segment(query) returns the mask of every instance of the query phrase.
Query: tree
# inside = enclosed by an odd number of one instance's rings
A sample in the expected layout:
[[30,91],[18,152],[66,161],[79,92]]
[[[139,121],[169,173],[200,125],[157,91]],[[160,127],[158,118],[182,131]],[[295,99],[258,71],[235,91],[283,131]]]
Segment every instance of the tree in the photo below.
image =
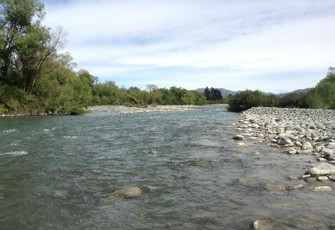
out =
[[204,91],[204,94],[207,100],[210,100],[210,91],[208,87],[206,87]]
[[223,98],[222,95],[221,91],[212,87],[211,88],[210,90],[207,86],[204,91],[204,94],[207,100],[213,101],[220,100]]

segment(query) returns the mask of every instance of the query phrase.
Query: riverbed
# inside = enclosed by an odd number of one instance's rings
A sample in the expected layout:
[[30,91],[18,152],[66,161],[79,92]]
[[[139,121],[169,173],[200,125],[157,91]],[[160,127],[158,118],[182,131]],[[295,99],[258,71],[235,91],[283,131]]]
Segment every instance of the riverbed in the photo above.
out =
[[[139,113],[119,113],[108,111],[97,111],[78,116],[5,117],[0,119],[0,228],[7,229],[250,229],[250,225],[256,220],[264,219],[277,221],[287,229],[332,229],[334,222],[334,192],[316,193],[308,189],[290,190],[286,187],[307,183],[298,177],[305,174],[311,162],[315,162],[315,156],[300,154],[291,155],[283,153],[283,149],[270,147],[256,139],[248,138],[241,141],[246,146],[239,146],[234,138],[241,114],[227,112],[225,106],[206,106],[200,108],[182,111]],[[110,198],[119,188],[136,187],[144,191],[141,195],[130,199]]]

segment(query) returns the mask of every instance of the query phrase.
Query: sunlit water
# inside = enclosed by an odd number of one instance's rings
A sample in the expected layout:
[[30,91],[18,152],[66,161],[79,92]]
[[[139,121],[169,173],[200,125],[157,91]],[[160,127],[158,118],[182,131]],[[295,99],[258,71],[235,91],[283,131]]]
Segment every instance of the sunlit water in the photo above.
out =
[[[287,178],[303,175],[309,160],[314,160],[313,156],[288,156],[275,149],[250,141],[245,142],[250,146],[243,149],[235,147],[235,141],[231,139],[235,132],[233,123],[240,119],[239,114],[226,112],[225,108],[221,106],[204,107],[198,111],[136,114],[90,113],[83,116],[59,116],[0,118],[0,229],[249,229],[250,223],[257,219],[268,218],[278,220],[294,229],[332,229],[335,215],[334,206],[334,192],[326,193],[313,193],[307,188],[301,191],[276,191],[265,189],[264,183],[278,183],[286,186],[303,183],[303,181]],[[134,199],[122,200],[109,200],[103,199],[120,187],[139,186],[144,192],[143,196]],[[255,155],[256,150],[262,154]]]

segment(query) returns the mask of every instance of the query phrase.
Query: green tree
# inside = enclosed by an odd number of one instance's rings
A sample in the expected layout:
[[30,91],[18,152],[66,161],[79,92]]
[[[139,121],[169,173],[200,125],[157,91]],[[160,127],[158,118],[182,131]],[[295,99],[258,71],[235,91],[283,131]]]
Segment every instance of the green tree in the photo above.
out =
[[44,5],[40,2],[36,0],[3,0],[0,4],[0,27],[1,31],[0,36],[0,85],[8,84],[15,85],[29,93],[34,92],[37,80],[41,76],[41,72],[47,59],[56,53],[56,48],[60,45],[63,36],[62,29],[52,35],[49,28],[45,27],[41,24],[45,14],[44,9]]
[[310,108],[321,109],[335,109],[335,68],[331,66],[328,70],[327,76],[318,83],[316,87],[311,90],[308,94],[307,99],[307,103]]
[[265,95],[265,94],[258,90],[254,91],[250,90],[246,90],[238,93],[234,95],[229,98],[229,105],[228,110],[234,112],[240,112],[248,109],[252,107],[263,106],[267,106],[270,104],[269,97]]
[[204,91],[204,94],[207,100],[210,100],[210,91],[208,87],[206,87]]

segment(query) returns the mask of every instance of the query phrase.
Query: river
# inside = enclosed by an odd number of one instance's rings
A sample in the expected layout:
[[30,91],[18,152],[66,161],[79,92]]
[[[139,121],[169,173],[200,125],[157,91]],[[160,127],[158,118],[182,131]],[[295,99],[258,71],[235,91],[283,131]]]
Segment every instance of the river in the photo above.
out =
[[[240,119],[239,114],[227,112],[224,106],[208,106],[194,111],[127,114],[104,112],[93,112],[78,116],[5,117],[0,119],[0,229],[249,229],[252,222],[257,219],[270,219],[279,220],[291,229],[334,229],[334,193],[313,193],[307,190],[295,191],[271,189],[271,185],[278,184],[291,185],[303,183],[295,177],[303,175],[312,156],[288,156],[278,149],[274,149],[251,140],[247,142],[248,147],[238,148],[232,138],[235,132],[234,124]],[[137,186],[143,190],[143,195],[133,199],[124,199],[106,200],[105,197],[113,193],[116,189],[128,186]]]

